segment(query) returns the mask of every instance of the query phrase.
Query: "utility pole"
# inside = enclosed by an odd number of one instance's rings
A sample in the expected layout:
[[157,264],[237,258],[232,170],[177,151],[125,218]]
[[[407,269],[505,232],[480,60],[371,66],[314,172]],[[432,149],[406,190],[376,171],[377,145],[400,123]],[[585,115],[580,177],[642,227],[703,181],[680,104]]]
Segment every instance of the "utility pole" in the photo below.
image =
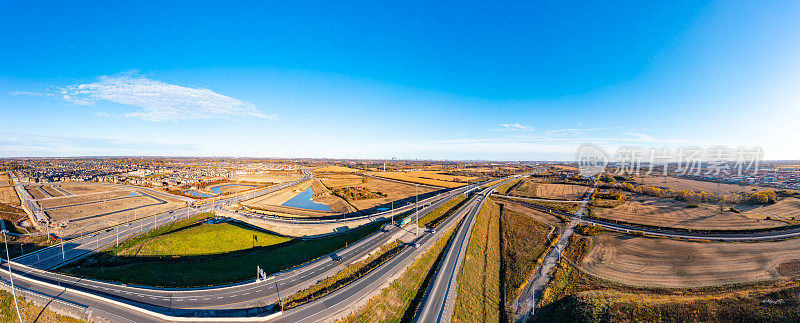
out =
[[418,221],[419,221],[418,213],[419,209],[418,204],[418,189],[419,185],[417,184],[415,184],[415,206],[416,228],[416,235],[419,235],[419,225]]
[[394,223],[394,218],[393,220],[394,215],[393,200],[391,203],[391,221],[393,225]]
[[114,246],[118,246],[119,244],[119,229],[118,225],[115,229],[116,237],[116,245]]
[[62,256],[62,260],[65,260],[64,245],[64,241],[62,241],[61,246]]
[[8,265],[8,269],[10,280],[11,287],[12,291],[12,295],[14,299],[14,302],[16,310],[20,323],[24,323],[21,317],[17,300],[15,290],[13,279],[13,275],[12,271],[10,258],[8,248],[6,235],[6,231],[4,230],[2,231],[3,235],[7,258],[6,259]]

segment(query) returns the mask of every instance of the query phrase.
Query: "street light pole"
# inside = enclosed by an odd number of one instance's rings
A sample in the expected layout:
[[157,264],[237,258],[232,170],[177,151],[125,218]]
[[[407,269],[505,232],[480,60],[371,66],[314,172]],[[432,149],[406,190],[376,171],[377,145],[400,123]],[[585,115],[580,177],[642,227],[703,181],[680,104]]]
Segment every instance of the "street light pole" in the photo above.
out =
[[416,235],[419,235],[419,225],[418,221],[419,221],[418,213],[419,209],[418,204],[418,189],[419,185],[417,184],[415,184],[415,206],[416,226]]
[[14,299],[14,302],[16,310],[20,323],[23,323],[19,309],[13,280],[13,276],[11,267],[11,263],[8,248],[6,235],[6,231],[4,229],[2,232],[3,234],[5,247],[6,251],[9,276],[10,278],[10,282],[12,291],[12,295]]

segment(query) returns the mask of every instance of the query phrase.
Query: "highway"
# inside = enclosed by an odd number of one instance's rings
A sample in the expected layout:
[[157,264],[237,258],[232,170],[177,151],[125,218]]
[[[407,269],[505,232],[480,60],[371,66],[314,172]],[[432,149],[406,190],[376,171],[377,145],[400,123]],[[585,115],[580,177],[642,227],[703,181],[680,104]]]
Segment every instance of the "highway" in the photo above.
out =
[[[284,297],[311,286],[317,281],[334,274],[354,261],[363,257],[378,247],[386,243],[400,230],[407,230],[414,225],[413,221],[405,229],[389,225],[387,231],[374,234],[336,253],[342,258],[338,262],[329,257],[322,257],[303,266],[273,275],[269,280],[262,282],[253,282],[224,287],[192,289],[165,289],[131,286],[65,276],[17,264],[12,265],[16,273],[21,273],[30,280],[31,284],[21,286],[46,293],[51,290],[40,284],[50,284],[69,288],[71,290],[99,295],[104,298],[160,313],[181,316],[210,315],[225,315],[252,316],[270,310],[266,305],[277,303],[279,294],[276,287]],[[421,217],[458,195],[477,186],[471,185],[453,191],[443,196],[420,211]],[[105,302],[93,303],[109,313],[119,309]],[[60,297],[70,300],[74,293],[60,291]],[[101,246],[106,241],[110,242],[111,235],[107,235],[102,238],[97,237]],[[75,254],[83,249],[72,249]],[[39,264],[48,261],[40,258]],[[5,279],[8,272],[2,271]]]
[[457,230],[454,237],[447,246],[444,257],[440,263],[419,308],[414,317],[414,322],[451,322],[457,291],[457,280],[474,224],[481,207],[492,191],[509,180],[505,180],[485,189],[480,193],[475,195],[463,208],[467,215],[461,225]]
[[[219,287],[187,289],[156,288],[97,281],[61,275],[13,262],[16,285],[42,295],[57,296],[60,300],[84,306],[95,315],[113,321],[133,321],[137,322],[199,320],[209,319],[213,321],[258,319],[263,320],[268,318],[280,322],[318,321],[346,312],[354,305],[368,298],[402,272],[432,243],[438,240],[449,228],[461,223],[425,296],[417,316],[419,321],[447,321],[452,309],[451,304],[455,297],[454,284],[476,214],[488,194],[498,183],[471,198],[466,204],[440,224],[435,232],[423,230],[415,242],[419,247],[409,247],[363,277],[344,287],[315,301],[276,313],[271,306],[279,300],[313,285],[318,281],[333,275],[355,261],[362,259],[375,249],[397,237],[401,230],[412,231],[413,222],[402,229],[390,224],[382,230],[336,252],[340,260],[325,256],[298,267],[274,274],[265,281],[254,281]],[[67,259],[78,257],[96,248],[116,242],[116,230],[104,230],[96,235],[83,237],[73,246],[65,244],[65,256],[61,255],[60,248],[53,248],[56,252],[41,253],[33,264],[41,268],[48,268]],[[476,189],[478,184],[463,187],[427,200],[420,201],[421,205],[431,203],[419,211],[421,217],[463,192]],[[222,200],[214,206],[208,205],[198,208],[183,209],[169,217],[156,220],[168,222],[186,215],[180,212],[199,212],[207,210],[221,210],[218,206],[232,201]],[[765,232],[755,239],[761,240],[779,237],[794,237],[800,235],[799,229],[788,232]],[[118,229],[121,234],[133,234],[152,223],[146,220],[141,224],[134,222]],[[620,230],[630,229],[623,225],[608,223],[597,223],[603,226]],[[7,261],[0,272],[0,277],[8,282]],[[25,255],[29,262],[36,254]],[[574,216],[579,221],[594,221]],[[635,229],[650,234],[646,229]],[[691,238],[704,238],[693,234]],[[51,259],[42,256],[57,257]]]

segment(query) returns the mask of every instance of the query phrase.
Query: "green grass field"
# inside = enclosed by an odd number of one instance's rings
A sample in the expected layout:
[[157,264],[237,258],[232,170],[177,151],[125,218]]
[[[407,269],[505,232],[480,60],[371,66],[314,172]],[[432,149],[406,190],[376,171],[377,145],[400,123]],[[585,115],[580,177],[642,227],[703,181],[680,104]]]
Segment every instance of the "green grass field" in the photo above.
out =
[[[219,285],[247,281],[255,278],[255,270],[258,265],[268,274],[288,269],[305,263],[332,252],[379,230],[384,222],[375,222],[335,236],[311,240],[292,240],[276,243],[275,239],[286,239],[255,230],[228,227],[210,228],[211,233],[194,223],[212,215],[206,214],[177,222],[169,226],[141,236],[59,269],[63,273],[76,276],[125,283],[161,287],[194,287]],[[193,240],[197,238],[192,232],[207,237],[202,243],[217,250],[217,254],[173,255],[164,255],[173,252],[185,252],[198,249],[186,249],[184,239]],[[156,241],[155,246],[163,245],[164,249],[153,247],[152,252],[160,255],[125,254],[131,248],[148,245],[152,241]],[[229,243],[218,241],[207,241],[215,236],[213,232],[217,232],[215,237],[226,236],[243,236],[244,239]],[[258,239],[261,244],[273,243],[268,246],[251,246],[253,234],[262,234]],[[245,246],[245,249],[226,252],[220,250],[231,250]],[[188,230],[195,227],[202,228],[195,230]]]
[[257,247],[265,247],[290,241],[290,238],[271,234],[250,228],[237,223],[223,223],[213,224],[206,223],[189,226],[164,235],[159,236],[142,243],[117,252],[117,256],[186,256],[216,254],[227,253]]

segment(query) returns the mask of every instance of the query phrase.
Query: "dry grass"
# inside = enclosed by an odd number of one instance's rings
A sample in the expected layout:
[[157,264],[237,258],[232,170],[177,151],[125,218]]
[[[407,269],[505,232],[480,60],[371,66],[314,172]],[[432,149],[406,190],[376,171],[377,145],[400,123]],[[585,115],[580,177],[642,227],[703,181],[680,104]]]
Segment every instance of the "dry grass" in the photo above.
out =
[[500,213],[499,206],[489,199],[482,207],[475,222],[458,278],[458,284],[457,297],[453,317],[453,322],[498,322],[500,318],[501,287],[500,282],[500,269],[501,265],[499,221]]
[[677,191],[682,190],[703,191],[716,194],[720,196],[727,194],[745,192],[749,192],[753,190],[764,190],[756,186],[745,186],[734,184],[727,184],[677,178],[672,177],[650,176],[641,176],[636,179],[637,184],[645,186],[657,187],[661,188],[670,189]]
[[597,217],[639,224],[686,229],[727,230],[753,229],[779,227],[785,225],[783,222],[753,218],[743,214],[738,214],[730,211],[726,211],[720,214],[718,205],[702,203],[697,208],[686,208],[687,204],[673,199],[659,198],[633,193],[623,205],[613,208],[592,208],[593,215]]
[[[23,322],[57,323],[82,322],[84,321],[57,314],[47,309],[37,306],[32,303],[27,301],[22,297],[17,296],[17,302]],[[14,297],[10,292],[0,291],[0,321],[5,322],[17,322],[18,320],[14,303]]]
[[792,217],[796,221],[800,221],[800,199],[794,198],[785,198],[778,201],[777,203],[769,205],[747,205],[741,204],[734,207],[743,212],[742,215],[754,219],[764,219],[769,216],[772,219],[780,219],[792,221]]
[[420,178],[425,178],[443,181],[452,182],[471,182],[479,177],[465,176],[451,175],[441,172],[431,171],[412,171],[408,173],[409,175]]
[[529,179],[525,178],[516,185],[512,187],[507,195],[537,198],[564,200],[580,200],[581,198],[590,188],[586,186],[565,184],[558,184],[536,183]]
[[502,259],[504,275],[505,297],[505,304],[508,312],[513,313],[514,309],[510,308],[519,295],[523,286],[531,277],[539,263],[538,261],[549,246],[548,235],[552,228],[536,221],[524,214],[509,210],[504,210],[501,218],[502,252]]
[[423,178],[411,175],[405,172],[390,172],[372,172],[368,173],[369,175],[386,178],[408,182],[441,187],[448,188],[453,188],[460,187],[466,185],[465,183],[461,183],[427,178]]
[[800,239],[772,242],[750,243],[721,243],[693,242],[641,237],[612,233],[602,233],[594,237],[594,246],[584,259],[582,265],[588,271],[598,276],[621,282],[638,285],[656,285],[672,287],[685,287],[714,285],[780,278],[778,267],[782,264],[798,258],[797,250],[800,246]]
[[441,206],[427,214],[423,217],[419,219],[419,223],[418,223],[420,227],[434,227],[446,218],[450,216],[455,213],[462,204],[467,198],[467,194],[463,194],[447,202]]
[[340,166],[325,166],[327,167],[323,167],[312,170],[316,173],[360,173],[364,171],[357,169],[356,169]]
[[332,189],[342,187],[350,187],[359,185],[363,184],[364,177],[359,175],[351,174],[326,174],[317,176],[328,188]]

